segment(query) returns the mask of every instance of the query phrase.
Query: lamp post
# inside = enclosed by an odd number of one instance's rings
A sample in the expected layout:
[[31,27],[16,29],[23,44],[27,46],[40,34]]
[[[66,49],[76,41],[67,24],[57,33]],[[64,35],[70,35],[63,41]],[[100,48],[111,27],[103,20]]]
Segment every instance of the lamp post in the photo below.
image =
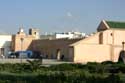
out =
[[125,42],[123,40],[122,45],[123,46],[122,50],[123,48],[122,53],[122,57],[124,64],[125,62],[125,55],[124,46]]
[[124,41],[122,43],[123,49],[124,51],[124,46],[125,42]]
[[22,56],[23,46],[23,42],[24,38],[19,39],[21,40],[21,50],[20,59],[21,64],[22,62]]

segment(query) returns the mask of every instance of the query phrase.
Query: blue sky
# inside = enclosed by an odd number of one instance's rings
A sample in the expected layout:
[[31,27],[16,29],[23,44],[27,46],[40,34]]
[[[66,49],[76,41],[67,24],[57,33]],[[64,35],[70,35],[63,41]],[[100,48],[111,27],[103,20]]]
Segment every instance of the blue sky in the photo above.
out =
[[125,21],[125,12],[124,7],[125,9],[125,1],[123,0],[0,0],[0,33],[11,33],[15,34],[18,30],[19,27],[23,25],[25,31],[27,31],[29,28],[34,27],[40,29],[41,34],[42,33],[49,32],[47,33],[55,32],[74,31],[78,31],[82,32],[89,33],[95,32],[101,20],[105,19],[106,20],[121,21]]

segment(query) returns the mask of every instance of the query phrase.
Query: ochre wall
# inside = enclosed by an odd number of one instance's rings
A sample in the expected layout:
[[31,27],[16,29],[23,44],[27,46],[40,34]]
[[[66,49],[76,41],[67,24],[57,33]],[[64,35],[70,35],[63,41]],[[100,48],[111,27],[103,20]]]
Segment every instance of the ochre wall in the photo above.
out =
[[[93,61],[97,62],[101,62],[106,60],[110,60],[116,62],[117,62],[120,55],[120,53],[123,49],[123,47],[122,42],[125,41],[125,30],[121,29],[123,30],[117,29],[111,29],[103,31],[97,33],[94,35],[90,37],[80,41],[73,45],[74,47],[73,46],[74,50],[74,51],[75,52],[71,51],[74,52],[69,54],[75,54],[73,55],[69,55],[74,57],[74,61],[77,62],[93,62]],[[101,33],[103,34],[102,39],[103,43],[101,44],[99,44],[99,34]]]
[[81,63],[92,62],[99,62],[106,61],[109,60],[107,61],[111,60],[110,53],[110,49],[112,48],[108,45],[92,45],[86,44],[82,45],[84,44],[78,44],[80,45],[76,45],[74,48],[74,62],[81,62],[79,63],[83,62]]
[[122,45],[122,42],[125,41],[125,30],[114,30],[114,45]]
[[33,41],[29,49],[36,51],[40,51],[43,56],[47,58],[57,58],[57,51],[60,50],[60,55],[64,55],[64,59],[67,60],[69,60],[69,45],[77,41],[82,40],[80,39],[57,39],[53,40],[33,40]]
[[[115,62],[118,61],[119,55],[121,51],[123,48],[122,42],[124,41],[125,43],[125,30],[123,29],[111,29],[113,28],[98,32],[97,33],[87,38],[83,39],[64,39],[46,40],[36,40],[34,39],[36,38],[31,35],[26,35],[23,33],[14,35],[12,38],[12,50],[17,51],[23,50],[27,50],[40,51],[42,55],[43,55],[48,58],[57,58],[58,51],[59,51],[61,56],[64,55],[64,59],[69,61],[80,62],[85,62],[83,63],[90,62],[100,62],[108,60],[115,61]],[[21,47],[21,38],[24,38],[22,45],[22,50]],[[100,38],[100,34],[102,34],[102,38]],[[100,43],[100,41],[101,40],[104,42]],[[101,27],[100,25],[99,27]]]
[[114,41],[113,39],[114,43],[114,46],[113,44],[114,49],[113,53],[114,51],[114,60],[112,61],[116,61],[114,62],[118,61],[118,57],[120,56],[120,52],[123,50],[125,50],[125,49],[123,49],[122,41],[123,42],[125,42],[125,30],[113,30],[114,34]]
[[117,62],[121,51],[122,49],[123,51],[123,47],[122,42],[125,41],[125,30],[123,29],[109,29],[111,30],[107,30],[102,33],[104,34],[103,37],[104,44],[111,45],[112,46],[111,50],[112,48],[111,52],[113,53],[111,53],[112,61]]
[[[31,44],[32,40],[34,40],[36,38],[31,35],[26,36],[28,35],[20,35],[16,34],[18,35],[13,35],[12,38],[12,42],[13,40],[12,45],[12,50],[15,51],[28,50],[28,49]],[[22,44],[21,42],[21,38],[23,38]],[[22,49],[21,47],[22,45]]]
[[81,44],[99,44],[99,33],[101,32],[99,32],[95,34],[91,36],[90,36],[87,38],[81,40],[75,43],[76,45],[80,43]]
[[114,34],[112,30],[107,30],[102,32],[103,34],[103,44],[112,44],[113,43],[112,39],[113,41],[113,34]]

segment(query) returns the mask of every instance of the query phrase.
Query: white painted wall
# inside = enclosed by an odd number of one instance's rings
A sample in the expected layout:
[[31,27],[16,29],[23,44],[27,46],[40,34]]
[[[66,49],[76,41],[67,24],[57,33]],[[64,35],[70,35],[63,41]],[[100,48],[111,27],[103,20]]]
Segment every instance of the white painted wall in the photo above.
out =
[[75,32],[69,32],[65,33],[56,33],[55,36],[57,37],[54,37],[58,39],[61,38],[70,38],[68,39],[77,38],[85,37],[85,33]]
[[12,38],[11,37],[13,36],[9,35],[0,35],[0,48],[4,48],[4,53],[5,55],[3,56],[8,56],[8,52],[9,52],[11,48],[10,49],[11,45]]
[[56,34],[56,38],[73,38],[73,34]]

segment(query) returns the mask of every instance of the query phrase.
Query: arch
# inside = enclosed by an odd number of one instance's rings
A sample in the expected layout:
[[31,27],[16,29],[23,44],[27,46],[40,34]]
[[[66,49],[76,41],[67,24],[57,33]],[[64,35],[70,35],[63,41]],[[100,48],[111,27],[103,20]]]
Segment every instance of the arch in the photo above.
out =
[[64,55],[61,55],[61,60],[64,60]]
[[125,63],[125,50],[121,50],[119,54],[119,57],[118,62],[122,62]]
[[61,58],[61,51],[62,50],[58,49],[57,48],[56,55],[57,60],[60,60]]

